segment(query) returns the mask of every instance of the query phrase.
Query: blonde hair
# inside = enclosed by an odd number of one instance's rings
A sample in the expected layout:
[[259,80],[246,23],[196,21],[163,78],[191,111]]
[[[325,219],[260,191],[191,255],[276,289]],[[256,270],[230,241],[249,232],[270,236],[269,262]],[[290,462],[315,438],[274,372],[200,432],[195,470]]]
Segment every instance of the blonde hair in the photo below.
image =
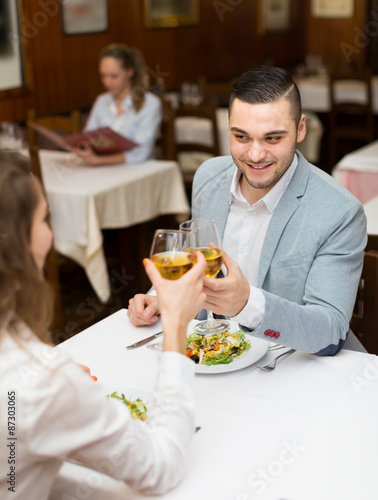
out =
[[101,60],[106,57],[111,57],[119,61],[123,69],[134,69],[134,73],[131,79],[132,87],[132,100],[135,111],[140,111],[145,102],[146,82],[145,62],[141,53],[138,49],[129,47],[129,46],[122,44],[111,44],[104,48],[100,54],[99,59]]
[[20,323],[25,323],[41,340],[46,341],[50,340],[48,330],[52,317],[53,295],[51,288],[45,280],[32,255],[30,242],[33,217],[43,191],[42,187],[38,180],[32,176],[28,160],[22,156],[18,154],[0,152],[0,323],[11,331],[16,331]]

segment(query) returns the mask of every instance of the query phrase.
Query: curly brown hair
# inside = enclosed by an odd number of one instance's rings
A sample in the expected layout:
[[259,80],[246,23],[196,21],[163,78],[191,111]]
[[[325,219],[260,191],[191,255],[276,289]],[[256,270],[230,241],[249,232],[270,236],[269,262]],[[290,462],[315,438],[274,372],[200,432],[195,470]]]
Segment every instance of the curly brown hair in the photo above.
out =
[[41,195],[44,196],[44,191],[37,178],[32,175],[29,162],[26,158],[19,154],[0,152],[0,321],[1,325],[11,331],[16,331],[18,326],[24,323],[43,341],[50,341],[48,330],[52,317],[53,295],[51,288],[45,280],[32,255],[30,242],[33,217]]

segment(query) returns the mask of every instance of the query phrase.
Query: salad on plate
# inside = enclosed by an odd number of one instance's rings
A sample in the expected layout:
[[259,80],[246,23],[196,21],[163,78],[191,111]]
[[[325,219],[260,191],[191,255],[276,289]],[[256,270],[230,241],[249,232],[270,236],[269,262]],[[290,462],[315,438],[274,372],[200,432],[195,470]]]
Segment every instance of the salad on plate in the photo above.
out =
[[246,336],[241,330],[232,333],[227,330],[217,334],[210,334],[205,336],[193,333],[188,336],[186,346],[186,355],[198,364],[207,365],[215,365],[228,364],[232,362],[244,352],[250,349],[250,340],[246,340]]

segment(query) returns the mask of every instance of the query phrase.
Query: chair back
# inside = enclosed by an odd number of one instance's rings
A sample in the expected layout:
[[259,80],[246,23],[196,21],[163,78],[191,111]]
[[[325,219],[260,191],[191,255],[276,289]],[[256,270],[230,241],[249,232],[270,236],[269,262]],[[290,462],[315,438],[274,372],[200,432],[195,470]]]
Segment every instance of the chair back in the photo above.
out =
[[177,136],[175,142],[176,156],[181,152],[191,152],[195,151],[208,153],[213,156],[220,156],[220,150],[218,128],[216,115],[217,103],[213,100],[211,103],[197,106],[187,106],[183,105],[172,111],[173,116],[175,120],[181,117],[191,117],[203,119],[209,121],[211,129],[211,144],[206,144],[203,142],[177,142]]
[[[49,115],[51,116],[41,116],[37,117],[34,109],[29,109],[27,115],[27,122],[34,122],[42,126],[52,130],[64,132],[68,134],[75,134],[80,132],[80,112],[77,110],[73,110],[69,116]],[[32,127],[27,126],[29,146],[38,146],[36,132]]]
[[[350,145],[351,141],[358,141],[363,144],[371,143],[374,139],[374,118],[372,106],[372,94],[371,73],[370,69],[363,72],[332,72],[330,75],[329,92],[331,109],[330,114],[330,166],[333,167],[339,159],[338,151],[339,147],[339,141],[343,139],[349,150],[347,152],[356,148],[356,146]],[[363,94],[356,92],[357,88],[348,90],[348,86],[352,83],[363,89]],[[344,92],[344,97],[338,97],[343,94]]]
[[351,329],[357,336],[369,353],[378,354],[378,250],[368,250],[364,256],[364,261],[360,284],[357,295],[354,311],[351,322]]
[[218,107],[228,107],[233,84],[234,80],[223,82],[209,82],[206,77],[202,75],[198,79],[199,94],[204,97],[204,104],[216,100]]
[[170,160],[176,160],[175,144],[174,123],[174,114],[172,106],[170,102],[161,97],[163,115],[161,124],[160,131],[157,138],[155,148],[155,155],[157,159]]

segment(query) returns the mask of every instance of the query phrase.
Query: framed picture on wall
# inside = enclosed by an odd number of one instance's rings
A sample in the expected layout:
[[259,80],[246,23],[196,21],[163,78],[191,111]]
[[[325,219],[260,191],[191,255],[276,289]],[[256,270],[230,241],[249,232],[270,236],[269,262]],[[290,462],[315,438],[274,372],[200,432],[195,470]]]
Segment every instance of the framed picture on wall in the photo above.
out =
[[3,0],[0,6],[0,72],[1,76],[0,81],[0,96],[8,95],[18,95],[27,92],[28,78],[28,68],[26,58],[27,53],[26,48],[26,44],[22,43],[24,26],[21,21],[23,17],[22,0]]
[[105,32],[108,28],[108,11],[107,0],[71,0],[68,2],[62,2],[62,14],[63,30],[64,34],[69,35],[94,33]]
[[150,28],[167,27],[174,27],[197,24],[199,21],[199,0],[144,0],[145,16],[145,20],[146,26]]
[[315,17],[342,18],[352,17],[354,13],[354,0],[312,0],[312,15]]
[[259,0],[259,15],[258,28],[259,34],[281,33],[289,31],[291,27],[291,0]]

